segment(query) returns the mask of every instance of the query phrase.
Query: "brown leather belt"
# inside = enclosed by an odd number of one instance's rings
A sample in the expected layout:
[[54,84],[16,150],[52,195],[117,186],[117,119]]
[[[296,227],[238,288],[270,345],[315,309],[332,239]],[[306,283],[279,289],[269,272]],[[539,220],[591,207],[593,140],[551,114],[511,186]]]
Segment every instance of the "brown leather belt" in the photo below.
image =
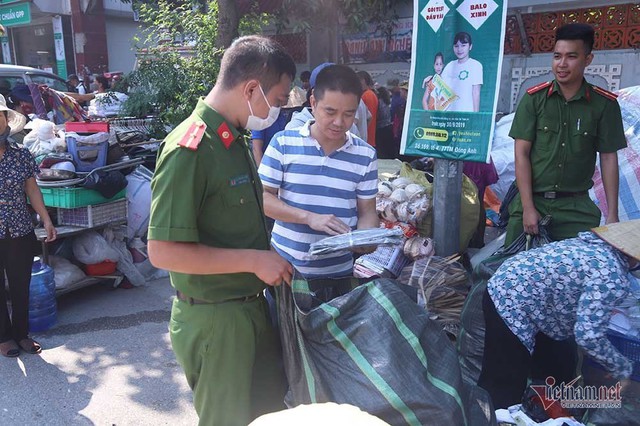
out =
[[552,199],[565,198],[583,196],[588,194],[588,191],[569,192],[555,191],[548,191],[546,192],[534,192],[533,195],[538,196],[544,197],[546,199]]
[[176,291],[176,297],[180,300],[189,303],[190,305],[205,304],[219,304],[229,302],[244,302],[242,303],[250,302],[256,300],[260,297],[261,293],[254,295],[249,296],[230,299],[214,302],[198,299],[187,296],[180,291]]

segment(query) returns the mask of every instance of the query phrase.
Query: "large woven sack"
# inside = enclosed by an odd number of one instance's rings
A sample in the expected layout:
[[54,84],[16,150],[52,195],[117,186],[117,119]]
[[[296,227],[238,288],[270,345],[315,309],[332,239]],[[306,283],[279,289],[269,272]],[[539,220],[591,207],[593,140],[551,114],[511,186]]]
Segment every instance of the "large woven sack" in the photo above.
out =
[[277,289],[279,319],[285,365],[289,388],[285,401],[289,407],[304,404],[330,402],[353,405],[393,425],[478,425],[495,424],[495,416],[488,394],[480,388],[463,381],[455,349],[439,325],[392,280],[381,279],[370,282],[326,302],[319,299],[320,288],[296,276],[291,287],[282,285]]

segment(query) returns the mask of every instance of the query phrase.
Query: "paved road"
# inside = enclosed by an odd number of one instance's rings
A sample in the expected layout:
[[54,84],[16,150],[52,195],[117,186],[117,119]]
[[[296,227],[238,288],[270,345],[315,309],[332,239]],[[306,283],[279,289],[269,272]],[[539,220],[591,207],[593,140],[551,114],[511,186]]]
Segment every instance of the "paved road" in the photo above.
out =
[[40,356],[23,354],[18,359],[0,358],[0,424],[51,425],[192,425],[197,423],[197,417],[192,406],[191,392],[171,349],[167,328],[173,293],[167,278],[128,290],[113,289],[108,285],[95,285],[63,296],[58,299],[58,324],[49,331],[33,335],[45,348]]

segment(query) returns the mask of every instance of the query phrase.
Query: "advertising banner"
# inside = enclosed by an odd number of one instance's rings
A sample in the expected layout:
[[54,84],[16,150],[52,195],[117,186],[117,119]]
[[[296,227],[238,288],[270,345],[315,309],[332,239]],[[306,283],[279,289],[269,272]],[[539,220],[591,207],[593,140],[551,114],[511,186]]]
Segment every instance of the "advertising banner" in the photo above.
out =
[[52,17],[53,30],[54,34],[54,44],[55,48],[56,60],[57,74],[61,77],[65,79],[67,78],[67,71],[66,56],[65,52],[63,31],[62,20],[58,14],[57,16]]
[[413,21],[411,18],[398,19],[390,35],[384,35],[375,25],[370,24],[368,30],[361,33],[344,35],[342,39],[342,49],[343,63],[355,64],[360,63],[407,62],[411,57]]
[[499,86],[506,18],[507,0],[414,0],[412,63],[401,148],[401,154],[432,157],[453,160],[488,162],[490,153]]

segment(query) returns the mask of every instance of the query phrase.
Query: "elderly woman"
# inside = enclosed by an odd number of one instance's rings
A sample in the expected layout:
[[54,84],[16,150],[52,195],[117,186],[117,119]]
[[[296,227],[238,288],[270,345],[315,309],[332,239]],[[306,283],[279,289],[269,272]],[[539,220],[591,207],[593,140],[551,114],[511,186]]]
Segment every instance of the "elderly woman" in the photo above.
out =
[[630,289],[629,272],[637,274],[640,256],[640,219],[596,228],[589,232],[580,233],[578,237],[548,244],[542,247],[520,253],[504,262],[487,284],[483,305],[486,326],[483,364],[478,384],[490,393],[496,408],[504,408],[520,402],[527,385],[528,375],[539,381],[553,376],[556,384],[568,383],[576,377],[575,349],[573,340],[611,373],[613,377],[623,381],[631,376],[633,363],[615,349],[606,336],[608,325],[614,308],[626,299]]
[[[20,348],[26,352],[34,354],[41,352],[41,346],[28,336],[28,324],[29,290],[35,235],[27,204],[27,196],[32,206],[42,219],[47,233],[47,241],[55,240],[56,232],[44,204],[42,195],[35,179],[35,174],[38,169],[33,158],[27,149],[20,148],[10,141],[10,135],[21,130],[26,120],[23,115],[7,108],[5,98],[0,95],[0,353],[5,357],[18,357]],[[8,279],[12,310],[10,319],[5,290],[5,272]]]

